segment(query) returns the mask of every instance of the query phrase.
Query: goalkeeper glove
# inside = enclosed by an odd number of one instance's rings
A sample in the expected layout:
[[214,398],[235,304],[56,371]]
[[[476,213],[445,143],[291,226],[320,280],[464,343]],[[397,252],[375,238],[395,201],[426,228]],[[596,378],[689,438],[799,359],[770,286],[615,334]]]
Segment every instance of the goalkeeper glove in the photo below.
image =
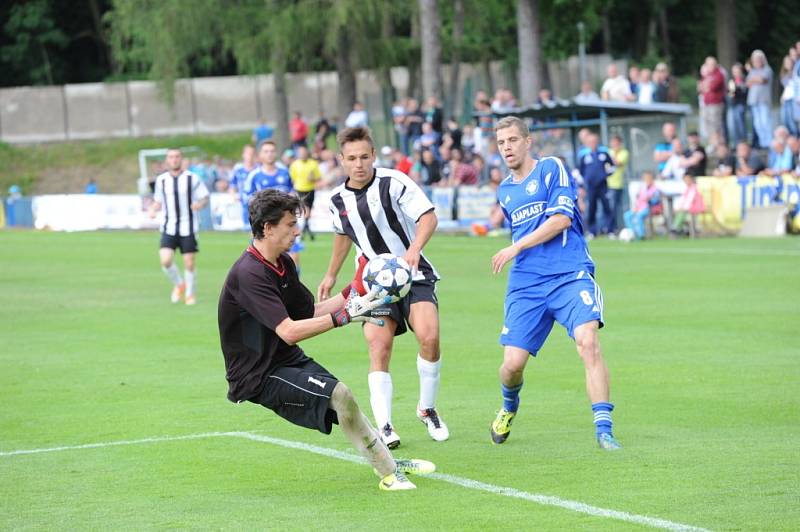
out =
[[364,316],[377,307],[393,302],[391,296],[379,296],[377,292],[379,287],[363,296],[359,296],[355,289],[351,288],[350,294],[347,298],[343,307],[336,311],[330,314],[333,322],[334,327],[339,327],[355,321],[371,323],[380,326],[384,326],[384,321],[370,316]]

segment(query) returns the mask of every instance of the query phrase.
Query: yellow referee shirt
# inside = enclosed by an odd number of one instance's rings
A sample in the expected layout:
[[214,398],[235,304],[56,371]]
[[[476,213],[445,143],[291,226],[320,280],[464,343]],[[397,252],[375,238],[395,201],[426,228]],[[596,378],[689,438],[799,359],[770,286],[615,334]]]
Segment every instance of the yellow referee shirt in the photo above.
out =
[[294,187],[297,192],[309,192],[314,190],[315,184],[321,177],[320,169],[318,163],[315,159],[310,158],[304,161],[299,159],[294,161],[290,166],[289,171],[292,182]]

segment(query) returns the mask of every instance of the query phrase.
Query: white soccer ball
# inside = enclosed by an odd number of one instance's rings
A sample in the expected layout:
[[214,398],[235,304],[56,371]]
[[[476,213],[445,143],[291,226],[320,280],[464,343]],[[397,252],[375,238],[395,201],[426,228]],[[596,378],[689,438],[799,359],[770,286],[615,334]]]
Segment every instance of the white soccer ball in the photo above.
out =
[[635,238],[635,234],[632,229],[626,227],[622,229],[619,233],[618,237],[621,241],[626,242],[632,242]]
[[412,280],[412,273],[409,264],[402,258],[387,253],[378,255],[367,263],[363,272],[363,282],[366,290],[371,291],[377,286],[377,292],[381,297],[390,296],[393,302],[399,301],[410,291]]

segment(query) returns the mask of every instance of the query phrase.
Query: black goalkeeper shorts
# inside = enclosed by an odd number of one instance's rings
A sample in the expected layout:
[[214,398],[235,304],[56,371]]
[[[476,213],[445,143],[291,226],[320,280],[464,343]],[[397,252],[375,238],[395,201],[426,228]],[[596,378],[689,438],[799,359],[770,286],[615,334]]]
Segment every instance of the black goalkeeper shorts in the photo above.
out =
[[279,367],[266,377],[266,383],[260,394],[249,400],[272,410],[280,416],[294,424],[319,431],[330,435],[333,423],[338,424],[337,414],[330,407],[330,397],[339,380],[311,358],[292,366]]

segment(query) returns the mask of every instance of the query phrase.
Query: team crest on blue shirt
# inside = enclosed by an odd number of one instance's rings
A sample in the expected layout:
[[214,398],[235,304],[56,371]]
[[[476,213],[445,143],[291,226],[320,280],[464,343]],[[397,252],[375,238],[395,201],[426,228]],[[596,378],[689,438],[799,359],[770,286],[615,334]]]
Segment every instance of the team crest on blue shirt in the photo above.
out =
[[533,179],[526,185],[525,190],[528,195],[533,195],[537,192],[538,188],[538,180]]

